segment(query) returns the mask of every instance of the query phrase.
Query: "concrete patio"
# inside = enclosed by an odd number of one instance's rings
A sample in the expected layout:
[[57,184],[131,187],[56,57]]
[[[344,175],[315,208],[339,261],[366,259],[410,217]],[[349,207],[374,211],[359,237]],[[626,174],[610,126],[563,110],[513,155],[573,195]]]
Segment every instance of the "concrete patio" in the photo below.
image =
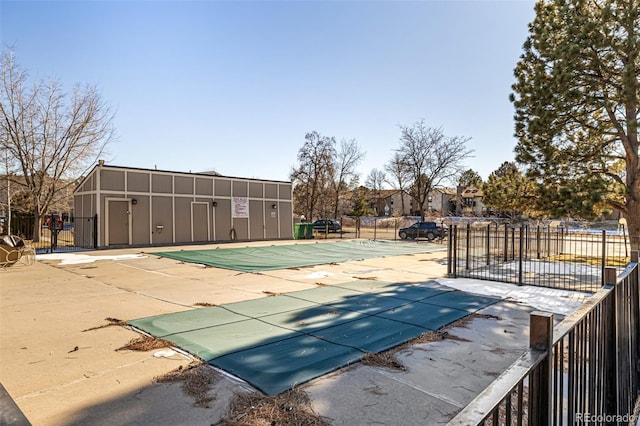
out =
[[[117,350],[139,334],[124,327],[114,326],[84,331],[108,323],[105,318],[127,320],[196,308],[198,304],[223,304],[361,279],[375,279],[393,282],[421,282],[446,276],[446,251],[255,273],[244,273],[184,263],[150,254],[154,248],[82,252],[89,256],[124,256],[120,258],[69,264],[43,256],[32,266],[21,266],[0,271],[0,381],[33,425],[88,424],[124,425],[129,424],[215,424],[225,415],[235,393],[253,391],[249,386],[221,372],[211,392],[215,399],[209,408],[197,408],[178,384],[155,384],[152,379],[191,362],[191,357],[179,353],[163,357],[160,351],[138,352]],[[300,386],[311,397],[313,409],[336,425],[373,424],[444,424],[512,363],[527,346],[529,313],[535,308],[510,301],[502,301],[481,311],[483,315],[447,332],[452,338],[414,345],[398,353],[397,358],[407,368],[404,372],[355,364]],[[227,244],[223,247],[272,244],[264,242]],[[191,247],[170,247],[162,250],[179,250]],[[274,244],[292,244],[288,240]]]

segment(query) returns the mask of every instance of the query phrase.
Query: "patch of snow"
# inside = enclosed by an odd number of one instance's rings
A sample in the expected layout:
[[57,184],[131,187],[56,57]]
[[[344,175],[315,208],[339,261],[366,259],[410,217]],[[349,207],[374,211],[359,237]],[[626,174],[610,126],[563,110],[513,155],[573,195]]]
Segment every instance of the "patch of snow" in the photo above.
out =
[[[546,261],[528,260],[522,262],[522,269],[523,273],[532,273],[541,276],[574,275],[600,277],[601,271],[601,267],[591,265],[573,262],[554,262]],[[500,263],[492,265],[489,267],[483,267],[482,274],[487,278],[494,278],[498,279],[504,277],[505,274],[517,274],[519,270],[519,264],[516,260],[512,262]],[[465,262],[460,260],[458,263],[459,267],[465,267]]]
[[440,284],[466,292],[489,296],[494,296],[515,301],[519,303],[531,306],[538,310],[563,315],[568,315],[576,309],[587,299],[592,295],[589,293],[533,286],[519,286],[512,284],[481,280],[462,278],[453,279],[447,278],[441,278],[436,280]]
[[91,263],[100,260],[111,260],[115,261],[145,258],[148,257],[142,254],[107,255],[94,256],[82,254],[66,253],[53,253],[51,254],[45,254],[36,256],[38,260],[61,260],[60,265],[67,265]]
[[169,358],[179,353],[172,349],[165,349],[163,350],[157,351],[152,355],[156,358]]
[[329,277],[331,274],[327,272],[321,271],[317,271],[305,276],[304,278],[309,279],[316,279]]
[[[539,273],[540,275],[551,274],[575,275],[590,276],[600,276],[601,268],[597,266],[573,262],[555,262],[530,260],[523,262],[523,272],[528,273]],[[511,262],[500,265],[505,269],[517,272],[518,270],[518,262]]]

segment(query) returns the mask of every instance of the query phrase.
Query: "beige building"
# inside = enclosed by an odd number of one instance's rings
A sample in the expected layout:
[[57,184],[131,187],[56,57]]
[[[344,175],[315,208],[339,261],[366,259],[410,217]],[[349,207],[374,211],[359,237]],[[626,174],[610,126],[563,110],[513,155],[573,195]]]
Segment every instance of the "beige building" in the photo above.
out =
[[[96,238],[98,248],[113,247],[235,241],[293,239],[292,188],[291,182],[237,178],[201,173],[188,173],[110,166],[100,162],[81,182],[74,192],[75,216],[88,218],[97,215]],[[94,228],[91,223],[76,223],[75,235],[76,241],[87,241]]]
[[486,212],[486,208],[482,202],[483,196],[483,190],[475,187],[468,187],[462,191],[461,196],[461,202],[462,214],[465,216],[483,216]]

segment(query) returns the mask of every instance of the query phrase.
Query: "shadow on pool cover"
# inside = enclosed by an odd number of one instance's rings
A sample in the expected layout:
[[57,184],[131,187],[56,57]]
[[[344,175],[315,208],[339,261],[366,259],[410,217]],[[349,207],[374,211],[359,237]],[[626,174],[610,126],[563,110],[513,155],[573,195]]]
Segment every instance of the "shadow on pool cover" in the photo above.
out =
[[415,285],[363,280],[219,306],[162,315],[130,321],[131,325],[160,338],[169,340],[179,347],[213,365],[243,379],[268,395],[276,395],[297,385],[358,361],[366,352],[381,352],[410,340],[426,332],[433,331],[494,303],[499,299],[469,294],[451,289],[432,281]]

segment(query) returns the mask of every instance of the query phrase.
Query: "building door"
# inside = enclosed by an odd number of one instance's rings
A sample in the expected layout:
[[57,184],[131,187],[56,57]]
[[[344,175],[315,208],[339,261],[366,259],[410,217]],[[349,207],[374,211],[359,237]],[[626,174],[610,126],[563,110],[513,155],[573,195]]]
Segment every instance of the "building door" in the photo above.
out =
[[192,242],[204,242],[209,241],[209,216],[208,203],[201,203],[195,202],[191,204],[192,210]]
[[107,200],[107,224],[108,228],[107,233],[108,239],[106,244],[110,246],[117,245],[130,245],[130,213],[129,200],[115,200]]

